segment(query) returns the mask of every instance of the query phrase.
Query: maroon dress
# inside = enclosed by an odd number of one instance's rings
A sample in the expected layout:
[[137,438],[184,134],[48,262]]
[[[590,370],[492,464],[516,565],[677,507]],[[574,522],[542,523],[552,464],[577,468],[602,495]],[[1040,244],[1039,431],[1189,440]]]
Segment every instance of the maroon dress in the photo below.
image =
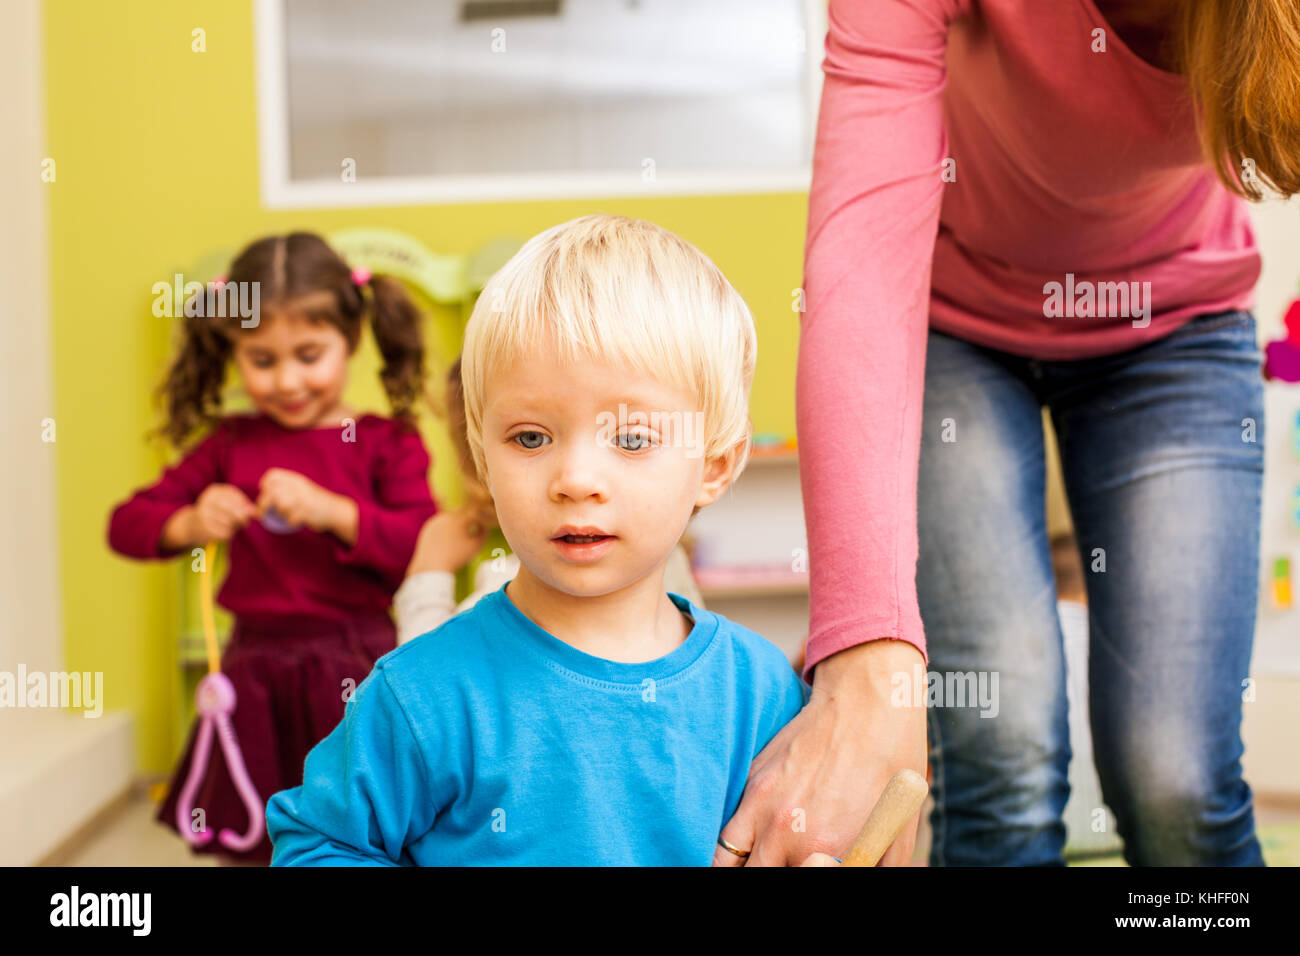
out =
[[[143,488],[113,510],[108,529],[108,543],[117,553],[140,559],[167,559],[183,552],[158,548],[162,526],[178,508],[192,503],[210,483],[233,484],[255,502],[263,473],[276,467],[298,472],[326,489],[351,497],[358,505],[358,537],[352,548],[331,534],[250,522],[228,542],[229,570],[216,601],[235,616],[234,626],[222,658],[222,671],[234,684],[237,700],[232,722],[249,774],[263,804],[274,792],[300,785],[306,754],[342,720],[346,693],[365,678],[377,658],[396,646],[396,633],[387,609],[411,558],[421,526],[438,510],[428,487],[429,455],[417,431],[380,416],[363,415],[350,425],[288,430],[265,415],[232,415],[151,487]],[[214,735],[208,769],[193,799],[214,834],[227,827],[244,834],[249,817],[227,770],[218,738]],[[198,726],[196,721],[157,819],[175,830],[177,799],[186,779]],[[267,837],[246,854],[229,851],[215,839],[194,852],[221,854],[245,861],[270,862],[272,845]]]

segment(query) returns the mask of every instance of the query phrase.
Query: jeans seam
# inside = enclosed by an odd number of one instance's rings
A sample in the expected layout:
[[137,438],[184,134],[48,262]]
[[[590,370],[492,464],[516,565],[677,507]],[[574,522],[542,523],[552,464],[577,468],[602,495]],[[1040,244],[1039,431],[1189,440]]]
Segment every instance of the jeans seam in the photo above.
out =
[[[944,805],[943,744],[938,720],[933,720],[933,756],[930,763],[936,786],[932,788],[932,795],[936,790],[935,807],[931,814],[931,855],[933,865],[944,866],[944,854],[947,832],[947,816]],[[940,827],[933,826],[935,817],[939,819]],[[930,716],[927,710],[927,723]]]

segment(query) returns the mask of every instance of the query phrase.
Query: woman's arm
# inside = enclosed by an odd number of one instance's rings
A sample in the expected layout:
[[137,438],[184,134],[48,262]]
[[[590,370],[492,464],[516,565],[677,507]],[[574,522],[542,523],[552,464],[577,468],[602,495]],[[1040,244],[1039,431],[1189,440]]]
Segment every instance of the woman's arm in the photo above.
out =
[[[742,804],[722,834],[734,845],[752,849],[749,864],[797,864],[815,850],[843,856],[890,776],[904,765],[925,773],[925,709],[890,704],[891,678],[923,662],[924,641],[914,581],[917,550],[916,493],[931,267],[941,201],[946,144],[942,103],[948,24],[963,12],[967,0],[831,0],[805,254],[805,312],[802,316],[796,391],[801,481],[810,551],[811,617],[805,674],[816,674],[810,703],[755,760]],[[915,838],[914,822],[884,858],[884,863],[907,863]],[[802,809],[807,832],[796,831],[789,816]],[[740,860],[720,849],[715,863],[735,866]]]
[[810,550],[811,617],[805,674],[831,654],[869,639],[894,638],[925,648],[915,586],[917,547],[916,491],[932,261],[942,195],[946,138],[943,125],[944,58],[949,20],[959,12],[955,0],[832,0],[805,253],[805,304],[798,355],[796,409],[801,462],[800,474]]

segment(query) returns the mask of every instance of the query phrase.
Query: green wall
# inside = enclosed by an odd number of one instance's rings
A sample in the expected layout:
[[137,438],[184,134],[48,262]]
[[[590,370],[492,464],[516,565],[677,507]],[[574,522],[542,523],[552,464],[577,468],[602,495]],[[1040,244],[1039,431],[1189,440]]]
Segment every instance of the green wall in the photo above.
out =
[[[800,283],[807,194],[492,203],[272,212],[259,199],[252,3],[232,0],[46,0],[45,38],[48,151],[58,176],[49,188],[59,516],[66,668],[105,672],[105,709],[130,709],[136,719],[141,770],[158,773],[169,771],[187,732],[176,703],[188,692],[174,646],[181,580],[175,564],[137,563],[112,555],[104,539],[108,514],[132,489],[155,480],[168,459],[165,450],[145,443],[142,433],[156,421],[150,397],[170,355],[172,321],[151,314],[152,283],[219,261],[258,235],[301,228],[324,232],[351,226],[390,227],[408,232],[438,253],[461,254],[501,235],[527,236],[580,214],[605,211],[652,219],[693,242],[713,258],[753,308],[759,327],[760,356],[751,411],[757,430],[794,434],[793,385],[798,329],[790,292]],[[458,501],[451,453],[440,423],[428,419],[423,429],[436,462],[432,479],[439,500]],[[383,412],[370,343],[353,365],[349,400]],[[430,319],[439,371],[455,350],[455,314],[445,310]],[[205,29],[207,53],[191,52],[191,30]]]

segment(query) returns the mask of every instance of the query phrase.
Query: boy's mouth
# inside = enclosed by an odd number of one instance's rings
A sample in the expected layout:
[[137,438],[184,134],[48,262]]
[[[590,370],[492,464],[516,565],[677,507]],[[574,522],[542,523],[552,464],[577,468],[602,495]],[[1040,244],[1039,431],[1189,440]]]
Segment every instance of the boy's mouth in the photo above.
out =
[[571,543],[587,544],[614,537],[605,533],[600,528],[588,527],[577,528],[570,526],[564,526],[557,535],[553,536],[552,540],[561,540]]
[[575,563],[589,563],[599,560],[611,547],[616,537],[605,533],[601,529],[588,527],[576,528],[569,526],[561,529],[561,533],[552,538],[560,553],[567,561]]

